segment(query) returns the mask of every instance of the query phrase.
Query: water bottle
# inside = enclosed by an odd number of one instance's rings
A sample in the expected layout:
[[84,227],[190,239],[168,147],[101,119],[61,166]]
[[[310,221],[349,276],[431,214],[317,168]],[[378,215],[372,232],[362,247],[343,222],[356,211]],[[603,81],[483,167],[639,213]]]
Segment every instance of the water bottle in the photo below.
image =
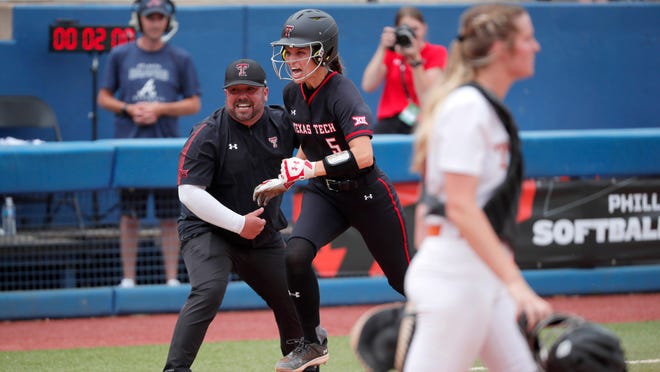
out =
[[16,210],[13,201],[13,197],[5,197],[5,203],[2,209],[2,228],[4,231],[5,235],[10,236],[16,235]]

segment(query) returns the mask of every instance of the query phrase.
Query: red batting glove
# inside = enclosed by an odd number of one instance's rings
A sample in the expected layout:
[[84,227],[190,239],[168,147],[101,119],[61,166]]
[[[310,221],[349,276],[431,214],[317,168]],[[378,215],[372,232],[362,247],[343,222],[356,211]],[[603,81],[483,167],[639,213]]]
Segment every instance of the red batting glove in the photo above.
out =
[[309,179],[314,177],[315,163],[296,157],[286,159],[282,160],[281,167],[280,178],[286,183]]

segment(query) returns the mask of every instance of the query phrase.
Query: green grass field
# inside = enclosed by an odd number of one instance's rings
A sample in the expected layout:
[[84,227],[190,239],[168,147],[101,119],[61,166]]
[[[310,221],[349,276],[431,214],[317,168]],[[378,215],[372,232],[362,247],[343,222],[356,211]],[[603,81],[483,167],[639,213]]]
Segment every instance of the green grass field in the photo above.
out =
[[[167,350],[167,345],[142,346],[38,351],[0,353],[0,371],[14,372],[25,371],[33,372],[62,371],[73,372],[118,371],[145,372],[162,370]],[[273,371],[275,362],[279,357],[279,347],[274,341],[252,341],[205,343],[201,349],[193,368],[194,372],[237,372],[254,372]],[[605,325],[621,336],[629,365],[629,372],[645,372],[660,371],[660,321],[611,324]],[[320,368],[324,372],[349,372],[362,370],[349,345],[349,337],[331,337],[330,343],[331,358],[327,366]],[[484,370],[479,364],[475,364],[475,370]]]

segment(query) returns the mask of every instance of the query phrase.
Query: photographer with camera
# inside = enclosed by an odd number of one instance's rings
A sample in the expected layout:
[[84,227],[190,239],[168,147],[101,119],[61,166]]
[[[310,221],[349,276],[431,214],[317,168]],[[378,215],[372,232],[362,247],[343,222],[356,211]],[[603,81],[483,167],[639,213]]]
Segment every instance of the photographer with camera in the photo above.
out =
[[384,82],[383,89],[377,111],[378,122],[374,129],[374,134],[410,134],[416,124],[420,103],[420,99],[429,88],[440,80],[447,58],[447,51],[444,46],[429,43],[425,40],[427,33],[428,27],[421,12],[418,8],[406,6],[399,9],[395,17],[395,27],[389,26],[384,27],[378,47],[371,59],[364,72],[361,85],[364,92],[373,92]]

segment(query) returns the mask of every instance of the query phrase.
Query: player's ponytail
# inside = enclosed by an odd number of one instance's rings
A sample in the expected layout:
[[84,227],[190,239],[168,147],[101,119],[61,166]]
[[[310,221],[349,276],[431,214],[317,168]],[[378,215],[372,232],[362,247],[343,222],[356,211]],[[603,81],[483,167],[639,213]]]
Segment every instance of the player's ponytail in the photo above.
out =
[[337,55],[334,59],[330,61],[327,65],[330,70],[335,71],[340,74],[343,74],[343,65],[341,62],[339,55]]
[[422,104],[422,110],[420,116],[420,122],[415,131],[414,151],[411,168],[415,172],[423,172],[429,138],[432,133],[435,122],[433,113],[442,104],[449,93],[458,87],[474,80],[477,72],[481,68],[491,63],[492,59],[491,50],[495,41],[501,40],[510,45],[517,31],[515,20],[526,11],[521,6],[502,4],[485,4],[469,8],[461,17],[460,27],[457,35],[451,44],[446,68],[443,80],[430,91]]
[[418,173],[423,174],[425,165],[428,143],[433,131],[435,121],[434,118],[434,113],[444,100],[449,93],[459,86],[469,81],[473,74],[463,67],[462,54],[456,49],[461,47],[455,40],[450,47],[450,51],[446,69],[442,81],[431,89],[422,104],[422,108],[419,119],[419,125],[415,127],[414,152],[411,165],[411,170]]

